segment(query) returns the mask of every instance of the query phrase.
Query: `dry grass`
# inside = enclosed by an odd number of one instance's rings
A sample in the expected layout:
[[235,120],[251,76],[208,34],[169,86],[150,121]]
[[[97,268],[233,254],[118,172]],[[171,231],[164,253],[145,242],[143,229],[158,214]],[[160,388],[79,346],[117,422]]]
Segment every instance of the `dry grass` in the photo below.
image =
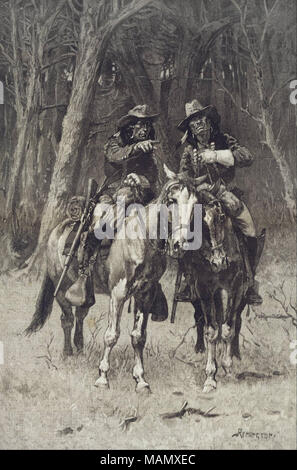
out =
[[[153,392],[150,396],[136,395],[132,376],[133,354],[129,336],[132,328],[132,315],[125,310],[123,317],[120,340],[112,355],[112,369],[110,373],[110,391],[101,391],[93,386],[102,349],[102,339],[107,320],[108,298],[99,295],[85,322],[85,336],[86,342],[84,354],[63,360],[62,355],[63,335],[59,319],[60,313],[56,304],[49,321],[41,331],[29,338],[20,335],[30,321],[39,285],[23,283],[2,275],[0,289],[0,305],[1,339],[4,343],[5,363],[0,366],[0,423],[1,431],[0,448],[19,449],[188,449],[296,449],[296,369],[290,362],[290,343],[296,336],[296,330],[290,318],[265,318],[283,313],[282,306],[270,296],[285,278],[283,289],[287,299],[294,305],[295,275],[291,252],[286,256],[288,245],[284,243],[281,256],[275,259],[267,249],[258,279],[262,282],[261,292],[265,295],[263,307],[245,312],[241,340],[242,361],[234,363],[234,373],[253,372],[263,374],[267,378],[226,379],[219,374],[217,391],[208,395],[202,395],[204,357],[194,354],[193,308],[184,304],[179,305],[175,324],[149,322],[145,361],[146,376]],[[179,411],[186,400],[189,407],[205,411],[213,409],[208,415],[186,412],[181,418],[163,419],[161,414]],[[168,299],[172,299],[173,274],[169,270],[162,281]],[[271,433],[269,440],[257,434],[241,437],[238,433],[239,428],[244,432]]]

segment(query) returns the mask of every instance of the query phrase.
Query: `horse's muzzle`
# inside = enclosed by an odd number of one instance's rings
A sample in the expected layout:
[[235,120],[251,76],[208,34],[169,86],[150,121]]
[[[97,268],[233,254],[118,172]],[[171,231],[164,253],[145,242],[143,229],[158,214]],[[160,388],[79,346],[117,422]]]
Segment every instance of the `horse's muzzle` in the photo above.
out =
[[176,259],[179,259],[183,257],[186,251],[187,242],[186,241],[182,242],[175,240],[171,240],[169,241],[168,242],[168,249],[167,251],[169,256]]
[[220,251],[218,250],[217,250],[212,253],[212,255],[209,261],[210,261],[211,267],[214,272],[219,272],[222,270],[226,269],[228,266],[228,260],[226,255]]

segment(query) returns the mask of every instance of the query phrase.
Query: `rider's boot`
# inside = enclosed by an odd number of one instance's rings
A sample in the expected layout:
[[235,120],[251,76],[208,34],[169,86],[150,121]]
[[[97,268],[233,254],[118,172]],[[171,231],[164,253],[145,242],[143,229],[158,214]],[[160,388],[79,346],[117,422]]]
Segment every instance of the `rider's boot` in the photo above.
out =
[[94,305],[95,301],[93,279],[92,270],[96,258],[99,240],[95,243],[93,234],[88,232],[84,232],[81,237],[80,244],[78,251],[78,261],[79,265],[78,278],[70,288],[66,291],[65,298],[73,305],[79,307],[90,307]]
[[166,298],[162,290],[160,283],[158,283],[155,288],[155,298],[152,306],[151,307],[151,317],[152,321],[159,322],[165,321],[168,317],[168,306]]
[[250,265],[253,277],[253,284],[249,288],[246,295],[247,304],[258,305],[262,304],[263,300],[261,296],[259,295],[258,291],[259,285],[257,281],[255,280],[256,270],[259,260],[263,250],[265,238],[265,231],[264,229],[259,237],[245,237],[246,243]]
[[177,294],[176,295],[176,300],[180,302],[191,302],[192,300],[191,288],[190,287],[188,282],[184,279],[181,284],[180,288]]

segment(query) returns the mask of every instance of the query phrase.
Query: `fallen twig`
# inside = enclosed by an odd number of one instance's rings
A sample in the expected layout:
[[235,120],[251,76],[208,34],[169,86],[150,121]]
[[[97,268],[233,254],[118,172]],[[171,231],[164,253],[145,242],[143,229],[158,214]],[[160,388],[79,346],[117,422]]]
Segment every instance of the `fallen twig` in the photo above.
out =
[[273,373],[271,374],[267,374],[250,371],[245,371],[236,375],[236,379],[240,380],[244,380],[247,378],[267,379],[269,379],[273,377],[273,376],[277,376],[282,375],[279,371],[273,371]]
[[[296,328],[297,324],[297,320],[296,318],[297,308],[293,305],[292,301],[292,297],[290,297],[290,300],[286,306],[287,298],[286,294],[284,290],[284,286],[285,280],[284,280],[278,289],[283,299],[280,299],[277,295],[276,288],[275,288],[273,293],[269,292],[267,292],[270,297],[271,298],[277,302],[282,308],[285,314],[285,318],[289,318],[292,322],[292,323]],[[288,310],[290,306],[294,313],[295,311],[295,316]],[[275,318],[277,317],[276,315]]]
[[163,419],[183,418],[182,417],[186,414],[190,415],[195,414],[197,414],[204,417],[210,417],[208,418],[216,417],[220,416],[220,415],[216,413],[212,413],[210,412],[216,408],[212,407],[206,411],[200,410],[202,409],[190,408],[192,407],[187,408],[188,403],[189,402],[185,401],[182,406],[180,410],[176,412],[164,413],[159,416]]
[[52,356],[50,348],[54,338],[54,336],[52,333],[51,336],[47,345],[47,355],[36,356],[36,358],[41,359],[41,358],[46,359],[48,368],[50,369],[51,365],[55,370],[58,370],[57,366],[52,362]]
[[187,408],[188,403],[189,402],[185,401],[182,406],[180,410],[176,412],[174,412],[164,413],[160,415],[162,418],[163,419],[168,419],[177,418],[182,418],[186,411],[186,406]]
[[174,358],[179,361],[185,364],[195,368],[197,367],[198,362],[190,361],[186,361],[177,356],[174,357]]
[[177,351],[185,341],[187,335],[191,329],[196,328],[196,324],[192,326],[187,329],[187,330],[182,337],[181,341],[180,342],[174,350],[172,351],[171,355],[172,359],[175,355]]
[[138,420],[138,417],[136,416],[130,416],[132,417],[127,417],[123,419],[123,420],[119,425],[122,431],[127,431],[129,426],[132,422],[134,422]]

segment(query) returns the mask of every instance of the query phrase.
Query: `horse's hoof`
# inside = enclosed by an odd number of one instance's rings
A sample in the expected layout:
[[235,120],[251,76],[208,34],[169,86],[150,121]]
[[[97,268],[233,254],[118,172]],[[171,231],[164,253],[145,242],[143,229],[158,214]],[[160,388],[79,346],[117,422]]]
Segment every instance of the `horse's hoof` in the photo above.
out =
[[135,391],[138,393],[144,394],[146,395],[150,395],[152,393],[150,388],[149,384],[145,383],[137,383]]
[[72,348],[70,349],[64,349],[63,352],[63,358],[67,358],[68,357],[73,356],[73,350]]
[[200,354],[206,353],[205,352],[205,346],[203,345],[204,346],[198,345],[196,345],[195,348],[195,353]]
[[223,367],[223,369],[224,375],[222,375],[226,378],[230,378],[229,379],[233,377],[233,373],[231,368],[229,368]]
[[96,381],[94,385],[95,387],[107,390],[109,389],[109,385],[107,380],[101,377],[99,377]]
[[204,385],[203,392],[204,393],[209,393],[215,390],[216,390],[216,381],[211,379],[212,380],[207,380]]

